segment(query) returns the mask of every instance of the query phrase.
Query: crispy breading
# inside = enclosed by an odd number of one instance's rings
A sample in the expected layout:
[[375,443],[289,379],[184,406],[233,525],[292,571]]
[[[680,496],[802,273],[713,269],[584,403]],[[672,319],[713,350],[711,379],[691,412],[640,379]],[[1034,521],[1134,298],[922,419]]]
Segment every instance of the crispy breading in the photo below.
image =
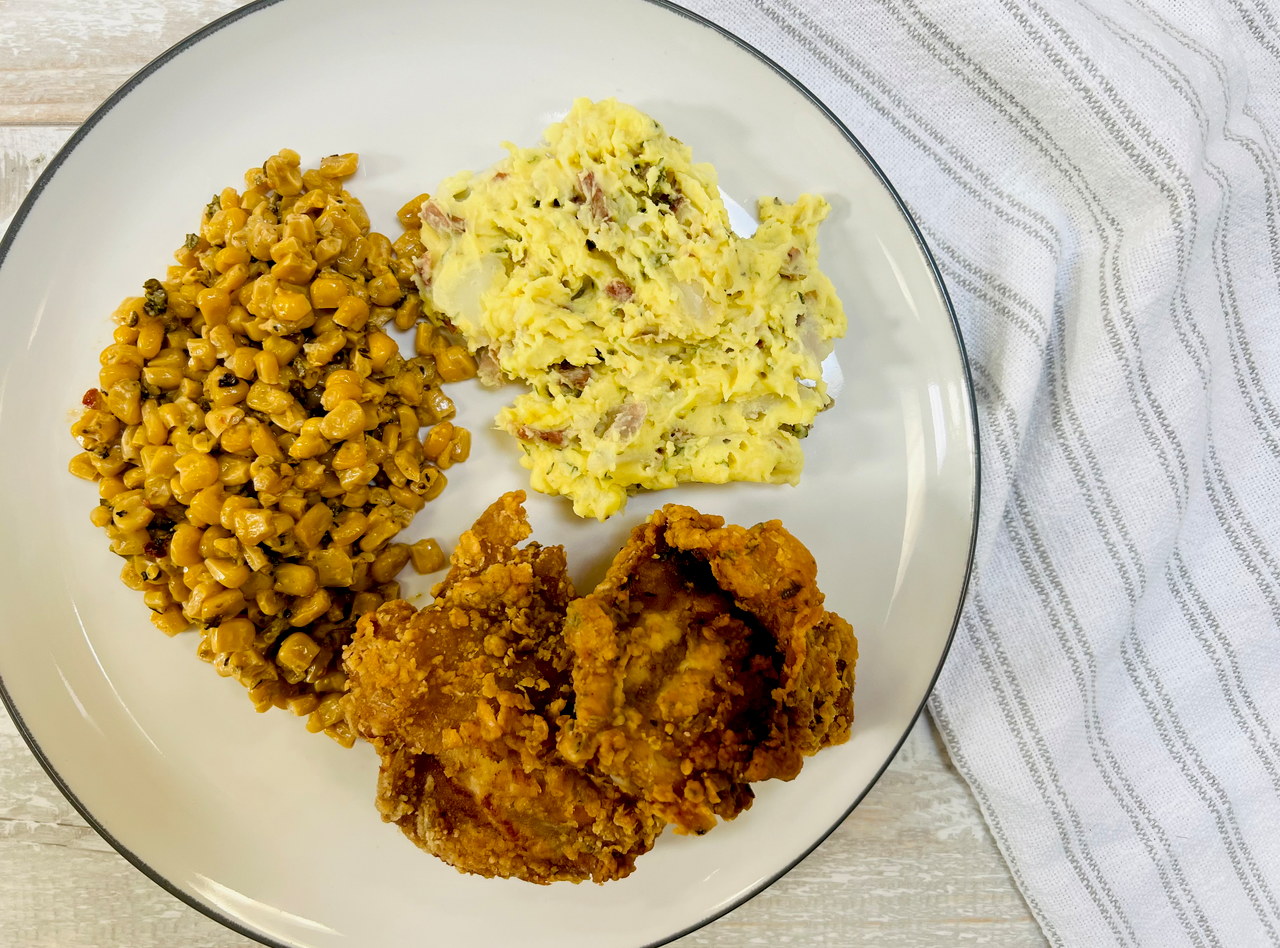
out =
[[488,877],[511,877],[537,883],[591,880],[598,883],[625,877],[633,871],[636,857],[650,848],[663,825],[652,812],[607,783],[599,783],[581,771],[553,759],[527,770],[517,755],[493,753],[489,747],[471,747],[439,755],[416,754],[404,748],[392,749],[383,746],[376,804],[385,821],[397,823],[409,840],[460,870]]
[[634,530],[598,588],[575,600],[561,547],[519,546],[530,534],[520,491],[500,497],[461,538],[433,603],[420,611],[403,602],[388,603],[362,619],[345,657],[349,682],[344,704],[355,731],[375,744],[382,761],[377,794],[378,810],[413,841],[463,871],[540,882],[623,878],[669,822],[681,832],[702,833],[751,806],[753,781],[796,776],[805,757],[850,735],[856,642],[847,622],[824,609],[812,555],[775,520],[747,529],[670,504]]
[[435,601],[420,611],[403,602],[388,603],[361,620],[345,656],[349,679],[345,707],[356,732],[374,742],[383,761],[378,791],[378,809],[413,841],[463,871],[521,878],[535,882],[592,879],[598,882],[627,875],[661,830],[661,822],[610,782],[597,780],[558,758],[552,729],[571,699],[568,654],[560,635],[566,607],[573,594],[561,547],[516,546],[530,534],[519,492],[503,496],[460,539],[448,576],[434,589]]
[[816,584],[816,566],[807,549],[775,520],[746,529],[680,505],[667,505],[634,530],[595,592],[569,603],[564,640],[573,653],[574,714],[562,724],[558,747],[568,760],[604,775],[648,803],[679,831],[701,833],[748,808],[753,797],[749,782],[771,778],[792,779],[799,771],[804,757],[849,737],[857,643],[847,622],[823,609],[823,597]]
[[347,705],[359,733],[368,738],[392,735],[423,753],[436,753],[453,740],[472,742],[492,736],[522,743],[556,717],[570,698],[568,660],[559,632],[567,604],[573,596],[562,547],[516,546],[531,533],[521,505],[523,493],[505,495],[483,513],[471,530],[464,532],[451,558],[452,569],[433,591],[436,600],[420,612],[404,600],[388,603],[361,619],[345,658],[350,683]]

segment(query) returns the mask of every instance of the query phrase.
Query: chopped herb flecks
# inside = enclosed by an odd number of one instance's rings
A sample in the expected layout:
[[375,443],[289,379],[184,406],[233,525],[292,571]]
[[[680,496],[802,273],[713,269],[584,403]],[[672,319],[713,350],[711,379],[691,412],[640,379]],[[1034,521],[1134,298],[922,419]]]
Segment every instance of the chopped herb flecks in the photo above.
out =
[[158,279],[148,279],[144,284],[144,312],[152,316],[159,316],[166,312],[168,306],[167,293]]

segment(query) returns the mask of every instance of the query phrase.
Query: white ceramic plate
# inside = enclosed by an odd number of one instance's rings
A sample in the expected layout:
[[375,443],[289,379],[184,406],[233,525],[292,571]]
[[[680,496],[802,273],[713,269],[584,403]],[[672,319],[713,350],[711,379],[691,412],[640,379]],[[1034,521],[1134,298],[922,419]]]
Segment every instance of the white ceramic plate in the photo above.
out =
[[[0,674],[6,701],[37,755],[80,811],[137,866],[176,895],[233,928],[273,945],[394,947],[417,944],[631,947],[662,942],[701,925],[760,891],[816,846],[867,792],[914,722],[946,652],[966,582],[976,516],[977,465],[971,395],[958,334],[934,266],[895,194],[847,130],[776,66],[710,25],[650,0],[364,0],[282,0],[254,4],[198,33],[143,72],[90,120],[44,175],[0,246],[0,435],[8,453],[0,478],[6,538],[0,580],[7,622],[0,636]],[[703,487],[638,497],[606,525],[574,521],[564,502],[535,495],[529,504],[538,539],[568,544],[576,580],[593,584],[630,526],[663,501],[683,501],[745,525],[777,516],[815,552],[830,606],[852,620],[861,643],[853,740],[814,758],[795,782],[760,785],[754,809],[702,839],[663,837],[630,878],[604,886],[533,885],[463,876],[413,847],[372,808],[376,756],[366,745],[345,751],[282,711],[256,716],[240,687],[196,659],[192,634],[168,641],[151,627],[139,597],[118,583],[119,562],[87,519],[97,493],[65,472],[75,447],[66,430],[83,390],[93,385],[113,306],[161,270],[212,194],[282,146],[312,161],[329,152],[359,151],[363,168],[352,184],[382,230],[394,233],[393,209],[457,169],[491,164],[505,139],[529,144],[579,96],[615,96],[651,113],[719,170],[725,193],[747,208],[762,194],[824,193],[834,209],[821,231],[822,259],[850,313],[850,332],[836,352],[846,380],[839,400],[806,442],[807,465],[801,487]],[[526,484],[512,444],[488,429],[496,398],[470,389],[456,393],[477,446],[441,501],[420,514],[411,534],[453,538],[500,492]]]

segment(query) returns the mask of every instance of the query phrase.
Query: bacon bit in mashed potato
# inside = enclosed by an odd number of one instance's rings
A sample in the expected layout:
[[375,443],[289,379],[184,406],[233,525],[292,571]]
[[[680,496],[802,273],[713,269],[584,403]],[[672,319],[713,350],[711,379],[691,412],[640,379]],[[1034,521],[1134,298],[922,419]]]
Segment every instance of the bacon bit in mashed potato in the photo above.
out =
[[571,498],[577,515],[604,519],[624,506],[628,493],[694,481],[797,482],[803,465],[800,432],[830,403],[819,366],[847,325],[832,284],[818,268],[816,232],[829,206],[818,196],[802,195],[793,203],[761,199],[756,233],[744,238],[733,234],[712,166],[693,163],[690,151],[647,115],[617,102],[578,100],[564,120],[548,128],[544,143],[532,148],[508,146],[510,155],[490,170],[450,177],[422,207],[422,285],[426,301],[478,351],[482,378],[504,376],[530,386],[497,419],[519,441],[534,489]]

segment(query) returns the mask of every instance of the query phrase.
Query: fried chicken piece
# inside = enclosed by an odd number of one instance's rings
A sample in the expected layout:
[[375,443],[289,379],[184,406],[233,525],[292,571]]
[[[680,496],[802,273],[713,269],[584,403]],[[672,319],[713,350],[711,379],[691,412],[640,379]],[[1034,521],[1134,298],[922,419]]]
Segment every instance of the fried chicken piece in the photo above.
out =
[[[345,657],[350,682],[347,706],[360,733],[367,738],[393,736],[425,753],[436,753],[459,739],[474,741],[480,733],[480,721],[488,723],[486,739],[503,738],[516,750],[522,742],[520,732],[558,714],[569,698],[568,658],[559,635],[567,603],[574,596],[562,547],[516,546],[531,534],[522,506],[523,492],[501,496],[460,538],[447,575],[433,590],[434,602],[420,612],[405,601],[390,602],[362,618]],[[521,717],[536,708],[540,712],[525,721]]]
[[539,883],[590,878],[598,882],[627,875],[661,830],[661,820],[614,785],[564,763],[555,751],[554,726],[571,698],[568,652],[560,636],[566,608],[573,595],[562,547],[516,546],[530,535],[520,491],[502,496],[460,539],[447,577],[434,589],[435,601],[419,612],[403,601],[388,603],[361,619],[344,657],[349,678],[345,707],[356,732],[374,742],[382,760],[376,803],[385,820],[396,822],[413,842],[461,870],[488,876],[512,876]]
[[566,759],[605,776],[648,803],[680,832],[703,833],[751,806],[750,782],[772,778],[789,780],[799,772],[804,757],[849,737],[857,643],[848,622],[822,608],[824,599],[816,584],[816,564],[806,548],[775,520],[746,529],[683,506],[668,504],[635,530],[594,592],[569,604],[564,637],[573,654],[574,713],[562,723],[558,744]]
[[416,843],[464,871],[540,882],[614,879],[627,875],[669,821],[682,831],[702,833],[751,806],[753,780],[794,778],[806,756],[849,737],[856,643],[848,623],[824,609],[811,554],[775,521],[747,529],[671,504],[636,529],[595,592],[574,601],[561,547],[517,546],[530,535],[519,492],[501,497],[461,539],[433,604],[418,612],[405,602],[388,603],[362,619],[345,656],[350,686],[345,705],[354,729],[374,743],[382,759],[377,798],[379,811]]
[[513,877],[536,883],[591,880],[598,883],[622,878],[633,872],[636,857],[649,850],[663,826],[653,813],[608,783],[601,784],[561,761],[528,771],[515,756],[490,753],[481,747],[458,755],[418,755],[402,748],[383,750],[378,787],[378,807],[385,820],[397,823],[409,840],[461,870],[489,877]]

